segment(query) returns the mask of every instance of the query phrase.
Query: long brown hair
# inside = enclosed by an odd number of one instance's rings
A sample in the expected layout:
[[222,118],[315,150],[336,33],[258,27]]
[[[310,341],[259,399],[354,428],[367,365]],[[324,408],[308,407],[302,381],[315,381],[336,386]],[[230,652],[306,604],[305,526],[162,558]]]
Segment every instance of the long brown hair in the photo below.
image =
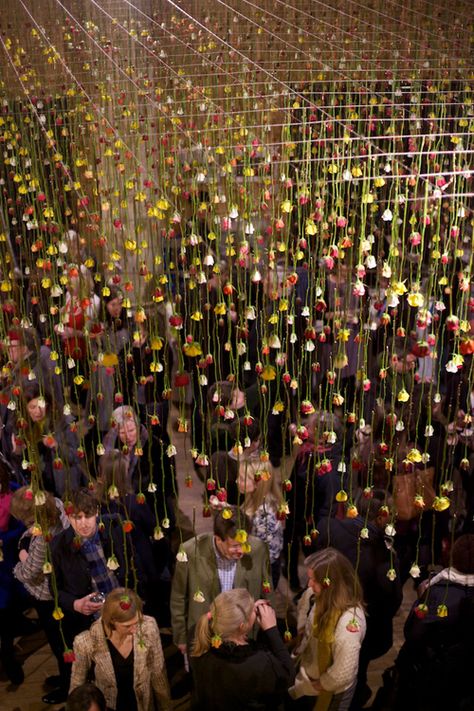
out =
[[314,579],[322,588],[317,600],[314,622],[318,629],[318,633],[322,636],[328,632],[335,615],[339,615],[351,608],[363,607],[363,595],[359,579],[351,563],[344,555],[334,548],[328,547],[323,550],[313,554],[305,559],[305,566],[312,571]]

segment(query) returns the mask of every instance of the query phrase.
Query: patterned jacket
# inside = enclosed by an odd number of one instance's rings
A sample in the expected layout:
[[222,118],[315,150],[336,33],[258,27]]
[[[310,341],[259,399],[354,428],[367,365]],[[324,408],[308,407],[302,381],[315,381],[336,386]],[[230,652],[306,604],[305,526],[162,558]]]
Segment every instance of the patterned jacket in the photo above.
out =
[[[156,701],[160,711],[168,711],[172,706],[159,631],[155,620],[148,616],[143,616],[142,622],[138,629],[134,639],[134,686],[137,702],[138,711],[154,711]],[[98,620],[86,631],[78,635],[74,641],[75,660],[73,664],[70,691],[84,683],[90,678],[91,669],[94,669],[94,682],[104,694],[108,709],[116,709],[117,689],[113,665],[101,620]]]

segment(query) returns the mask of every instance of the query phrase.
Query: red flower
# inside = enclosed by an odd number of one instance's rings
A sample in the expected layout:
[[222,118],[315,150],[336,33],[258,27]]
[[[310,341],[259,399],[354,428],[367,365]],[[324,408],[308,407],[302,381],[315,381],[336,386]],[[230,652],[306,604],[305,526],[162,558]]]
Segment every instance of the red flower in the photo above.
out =
[[127,520],[123,522],[122,526],[123,530],[125,533],[129,533],[133,530],[134,526],[133,522],[129,520]]
[[72,649],[66,649],[63,653],[63,659],[65,663],[73,663],[76,659],[75,655]]
[[186,387],[189,383],[190,381],[189,374],[184,372],[179,373],[179,372],[175,374],[174,383],[176,388],[177,387]]

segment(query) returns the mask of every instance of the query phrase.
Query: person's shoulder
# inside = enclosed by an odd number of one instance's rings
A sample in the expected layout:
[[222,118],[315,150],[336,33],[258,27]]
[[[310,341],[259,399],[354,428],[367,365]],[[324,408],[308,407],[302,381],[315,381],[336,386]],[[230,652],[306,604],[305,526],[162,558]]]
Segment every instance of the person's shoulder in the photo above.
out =
[[365,634],[366,624],[366,619],[364,610],[361,606],[357,606],[346,609],[341,615],[336,626],[336,636],[342,635],[355,635],[358,633]]
[[183,543],[183,548],[188,556],[192,554],[193,556],[197,548],[201,553],[203,550],[212,549],[212,545],[213,533],[202,533],[189,539]]
[[251,547],[250,555],[255,554],[264,554],[268,549],[267,544],[259,538],[251,535],[248,537],[248,541]]
[[56,536],[55,535],[52,539],[50,543],[51,549],[53,553],[61,550],[69,546],[74,536],[74,532],[71,526],[60,531]]

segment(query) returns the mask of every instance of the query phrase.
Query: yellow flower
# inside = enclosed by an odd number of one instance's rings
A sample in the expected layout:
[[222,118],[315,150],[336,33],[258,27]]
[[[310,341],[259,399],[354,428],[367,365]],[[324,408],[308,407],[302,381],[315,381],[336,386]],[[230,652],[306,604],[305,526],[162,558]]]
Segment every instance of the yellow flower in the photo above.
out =
[[340,490],[336,495],[336,501],[344,503],[345,502],[348,500],[348,496],[346,492],[344,490]]
[[151,349],[156,351],[161,350],[163,346],[163,342],[161,338],[159,337],[155,337],[151,339]]
[[270,365],[266,365],[263,369],[262,373],[261,374],[261,378],[265,381],[271,381],[275,379],[276,377],[276,371],[274,366]]
[[292,211],[293,207],[290,200],[284,200],[281,205],[281,212],[288,214],[289,213]]
[[59,621],[59,620],[63,619],[64,615],[61,608],[60,607],[56,607],[53,612],[52,615],[54,619]]
[[414,448],[408,452],[407,457],[408,460],[413,463],[418,463],[422,461],[422,456],[418,449]]
[[346,342],[349,340],[350,332],[350,330],[346,328],[342,328],[344,329],[340,329],[337,335],[337,338],[339,341]]
[[79,386],[83,384],[84,380],[84,376],[80,375],[76,375],[74,378],[74,384]]
[[214,307],[214,311],[216,315],[225,315],[226,313],[226,307],[225,303],[221,302],[220,302]]
[[432,506],[435,511],[440,512],[444,511],[450,507],[450,499],[444,496],[439,496],[441,497],[435,497]]
[[408,295],[407,299],[410,306],[420,308],[424,306],[424,295],[418,292],[412,292]]
[[400,296],[404,295],[407,291],[407,289],[404,282],[400,281],[396,282],[393,282],[391,286],[393,291],[399,296]]
[[398,401],[401,402],[406,402],[409,400],[410,396],[408,392],[403,388],[403,389],[399,391],[397,398]]
[[118,365],[118,358],[117,354],[113,353],[104,353],[103,356],[101,364],[105,367],[112,367]]
[[236,533],[234,540],[242,544],[247,542],[248,535],[246,531],[242,529],[239,529]]
[[185,354],[189,357],[194,357],[202,355],[202,350],[200,345],[196,342],[191,342],[193,343],[187,343],[183,346],[183,350]]

